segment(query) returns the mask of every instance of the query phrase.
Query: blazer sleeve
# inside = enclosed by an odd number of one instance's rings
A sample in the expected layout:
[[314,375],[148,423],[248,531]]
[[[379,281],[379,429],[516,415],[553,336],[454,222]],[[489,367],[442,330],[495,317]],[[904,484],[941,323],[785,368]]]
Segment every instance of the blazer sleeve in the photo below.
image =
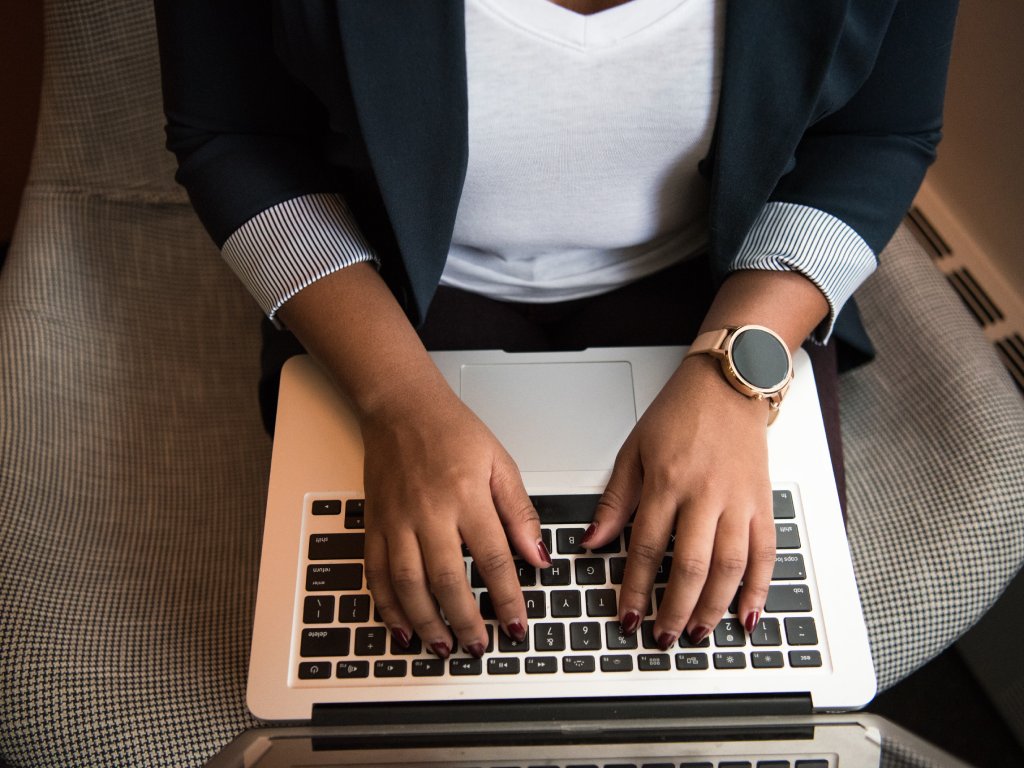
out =
[[289,297],[313,281],[348,264],[376,259],[339,192],[343,187],[339,171],[324,160],[318,150],[330,129],[325,109],[307,89],[290,76],[275,54],[270,4],[264,0],[155,0],[168,147],[178,159],[177,181],[184,186],[199,217],[228,262],[270,318]]
[[877,265],[877,254],[886,246],[909,207],[941,140],[942,109],[957,6],[956,0],[901,0],[895,7],[870,74],[849,100],[809,127],[796,148],[794,169],[782,177],[733,261],[733,268],[797,269],[821,287],[830,303],[830,317],[815,334],[819,340],[825,340],[842,305]]

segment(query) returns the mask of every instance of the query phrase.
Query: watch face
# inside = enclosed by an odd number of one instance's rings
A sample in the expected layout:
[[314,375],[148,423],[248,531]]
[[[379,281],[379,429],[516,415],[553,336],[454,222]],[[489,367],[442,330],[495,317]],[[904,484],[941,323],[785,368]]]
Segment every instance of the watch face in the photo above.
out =
[[790,357],[787,349],[780,339],[772,333],[755,327],[746,327],[739,330],[733,337],[731,343],[731,361],[736,374],[748,384],[756,389],[772,392],[780,388],[786,381],[790,372]]

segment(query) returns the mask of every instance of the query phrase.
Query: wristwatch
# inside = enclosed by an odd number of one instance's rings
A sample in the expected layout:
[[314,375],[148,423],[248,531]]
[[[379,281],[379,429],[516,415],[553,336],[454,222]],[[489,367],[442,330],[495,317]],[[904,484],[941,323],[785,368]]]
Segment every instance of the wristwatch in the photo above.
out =
[[723,375],[732,387],[749,398],[769,401],[769,426],[775,421],[782,401],[793,378],[791,353],[782,338],[772,330],[759,325],[742,325],[702,333],[694,340],[685,357],[700,354],[708,354],[719,359]]

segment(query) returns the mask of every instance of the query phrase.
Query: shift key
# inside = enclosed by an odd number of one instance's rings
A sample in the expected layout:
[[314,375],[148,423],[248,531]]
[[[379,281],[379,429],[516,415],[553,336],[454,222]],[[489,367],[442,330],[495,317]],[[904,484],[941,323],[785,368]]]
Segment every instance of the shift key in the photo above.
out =
[[345,564],[320,564],[307,566],[306,585],[306,591],[345,591],[358,590],[362,588],[362,564],[347,563]]

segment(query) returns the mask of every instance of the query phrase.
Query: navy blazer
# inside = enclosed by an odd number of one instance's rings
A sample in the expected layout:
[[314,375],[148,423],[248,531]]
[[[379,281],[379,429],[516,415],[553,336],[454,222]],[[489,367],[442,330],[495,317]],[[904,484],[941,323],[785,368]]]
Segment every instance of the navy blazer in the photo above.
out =
[[[178,180],[186,187],[196,211],[218,245],[253,216],[287,199],[316,192],[342,192],[381,261],[381,272],[414,324],[422,322],[445,264],[467,164],[467,112],[463,0],[156,0],[168,142],[179,161]],[[710,248],[713,267],[721,278],[760,211],[768,201],[791,202],[823,210],[851,226],[877,254],[890,239],[917,190],[940,138],[943,99],[957,0],[728,0],[721,96],[711,148],[700,169],[710,182]],[[857,321],[844,312],[836,326],[836,336],[868,355],[871,346]]]

